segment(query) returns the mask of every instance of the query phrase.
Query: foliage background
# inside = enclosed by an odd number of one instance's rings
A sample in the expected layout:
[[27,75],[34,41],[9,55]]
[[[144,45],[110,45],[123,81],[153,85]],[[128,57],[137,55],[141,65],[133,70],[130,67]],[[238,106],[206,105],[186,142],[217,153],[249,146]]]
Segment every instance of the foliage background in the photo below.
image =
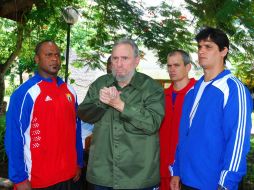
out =
[[[232,0],[185,0],[186,8],[194,16],[191,19],[186,17],[179,8],[174,7],[169,1],[164,1],[159,7],[144,7],[141,0],[134,1],[130,0],[96,0],[92,1],[84,0],[49,0],[47,1],[37,0],[38,4],[25,12],[20,22],[16,22],[0,17],[0,108],[2,103],[4,94],[10,95],[17,85],[14,80],[14,76],[18,75],[21,83],[23,82],[21,76],[23,72],[31,73],[35,69],[33,49],[38,42],[45,39],[51,39],[56,41],[63,53],[64,53],[66,45],[66,34],[67,26],[62,17],[61,12],[62,8],[70,5],[79,10],[82,18],[77,24],[72,27],[71,34],[71,47],[78,53],[79,57],[75,65],[82,67],[87,64],[92,68],[102,68],[105,63],[103,61],[105,54],[110,53],[112,45],[115,40],[124,37],[128,37],[132,38],[139,44],[157,52],[158,64],[165,65],[167,54],[174,49],[184,49],[192,53],[196,51],[196,44],[193,39],[195,35],[202,27],[207,26],[217,27],[223,29],[228,35],[231,41],[229,60],[233,66],[233,70],[236,76],[240,78],[249,88],[254,94],[254,5],[253,1],[247,0],[238,1]],[[252,136],[252,147],[249,159],[247,176],[244,182],[253,184],[254,178],[254,163],[253,158],[254,148],[254,139]],[[6,162],[6,157],[3,145],[3,137],[5,130],[5,115],[0,116],[0,163]],[[8,78],[10,83],[9,88],[5,91],[4,80]],[[64,64],[61,73],[64,73]],[[62,57],[64,63],[64,54]]]

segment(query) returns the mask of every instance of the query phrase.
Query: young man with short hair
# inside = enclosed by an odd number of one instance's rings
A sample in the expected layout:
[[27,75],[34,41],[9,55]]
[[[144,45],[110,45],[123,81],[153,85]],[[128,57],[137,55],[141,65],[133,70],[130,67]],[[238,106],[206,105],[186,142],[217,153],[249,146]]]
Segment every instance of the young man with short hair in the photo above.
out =
[[203,68],[204,74],[197,82],[194,87],[186,94],[180,126],[179,142],[172,170],[171,190],[180,190],[180,179],[181,181],[181,190],[189,189],[210,190],[223,190],[238,190],[238,184],[246,172],[246,157],[250,147],[250,138],[252,103],[251,97],[248,89],[235,77],[225,67],[225,63],[229,49],[229,40],[226,34],[222,31],[218,29],[207,27],[199,32],[196,37],[198,44],[198,58],[200,66]]
[[188,74],[191,69],[191,61],[190,57],[188,53],[182,50],[176,50],[168,54],[167,61],[167,68],[170,78],[172,82],[169,88],[164,90],[165,96],[165,116],[162,122],[160,130],[160,174],[161,178],[160,183],[160,190],[170,190],[170,177],[171,175],[168,168],[173,163],[175,155],[176,148],[178,141],[178,137],[179,125],[182,112],[182,107],[184,100],[185,95],[189,90],[196,82],[194,78],[189,78]]

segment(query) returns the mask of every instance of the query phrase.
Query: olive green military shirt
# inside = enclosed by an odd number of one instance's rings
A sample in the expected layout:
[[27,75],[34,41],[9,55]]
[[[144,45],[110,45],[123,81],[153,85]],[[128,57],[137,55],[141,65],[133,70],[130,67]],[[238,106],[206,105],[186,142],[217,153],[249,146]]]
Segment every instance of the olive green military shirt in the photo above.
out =
[[[90,148],[89,158],[87,172],[87,180],[91,183],[116,189],[137,189],[149,187],[159,184],[160,177],[159,170],[159,138],[158,131],[164,115],[164,96],[163,89],[160,84],[148,76],[144,74],[136,72],[129,84],[123,88],[119,86],[111,74],[105,75],[99,78],[93,83],[92,83],[84,100],[80,105],[78,111],[78,115],[83,121],[94,124],[93,137]],[[113,108],[99,101],[99,90],[104,87],[109,87],[114,86],[121,92],[120,97],[125,103],[123,112],[120,112]]]

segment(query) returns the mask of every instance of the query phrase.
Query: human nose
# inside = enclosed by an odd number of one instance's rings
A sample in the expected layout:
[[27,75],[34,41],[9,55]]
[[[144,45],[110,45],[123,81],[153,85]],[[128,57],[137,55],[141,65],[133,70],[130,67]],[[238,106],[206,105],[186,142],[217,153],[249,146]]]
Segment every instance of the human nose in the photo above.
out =
[[198,55],[199,53],[200,55],[205,53],[205,48],[203,47],[199,47],[198,51]]
[[52,55],[51,59],[52,57],[52,60],[56,61],[59,60],[59,56],[57,55]]
[[123,63],[123,59],[119,58],[116,62],[116,65],[119,67],[121,67]]
[[173,72],[175,71],[175,67],[173,66],[169,67],[168,66],[168,71],[172,73]]

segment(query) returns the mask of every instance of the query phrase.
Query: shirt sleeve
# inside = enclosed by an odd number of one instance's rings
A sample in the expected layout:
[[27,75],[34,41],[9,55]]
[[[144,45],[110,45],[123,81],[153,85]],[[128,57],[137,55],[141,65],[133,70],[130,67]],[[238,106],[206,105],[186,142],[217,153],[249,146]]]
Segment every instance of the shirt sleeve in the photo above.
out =
[[79,117],[78,118],[77,113],[78,105],[76,92],[74,90],[75,94],[75,101],[76,99],[75,103],[76,117],[76,144],[77,160],[77,165],[81,168],[82,168],[84,164],[83,153],[82,137],[81,134],[81,121]]
[[108,108],[108,106],[107,105],[100,102],[99,97],[99,88],[95,86],[95,83],[92,83],[90,87],[85,98],[78,108],[78,115],[81,120],[92,124],[100,120]]
[[128,103],[129,104],[125,104],[123,112],[121,114],[121,118],[122,120],[127,122],[125,122],[125,129],[129,132],[137,134],[152,134],[158,131],[160,127],[161,122],[164,116],[164,108],[165,102],[163,89],[159,87],[158,88],[153,90],[150,94],[148,94],[141,105]]
[[179,162],[178,157],[179,159],[178,149],[178,145],[176,150],[174,163],[170,166],[169,165],[169,170],[171,174],[171,176],[180,176],[179,167]]
[[252,102],[251,97],[249,92],[241,82],[237,80],[228,81],[229,89],[229,93],[227,101],[224,108],[223,130],[226,144],[224,154],[223,171],[222,169],[219,182],[219,186],[220,185],[229,189],[235,189],[238,185],[242,178],[246,172],[246,157],[250,148],[250,131],[252,126],[251,122]]
[[76,133],[76,145],[77,155],[77,159],[78,163],[77,163],[80,168],[82,168],[84,164],[83,153],[82,137],[81,136],[81,121],[78,117],[76,123],[77,126]]
[[28,166],[25,160],[25,152],[29,143],[30,142],[26,142],[25,135],[27,129],[28,129],[30,121],[30,116],[33,104],[32,99],[27,93],[23,98],[16,93],[10,99],[9,107],[6,116],[6,123],[5,144],[5,148],[8,158],[9,169],[8,171],[9,175],[9,179],[14,183],[19,183],[27,179],[28,179]]

